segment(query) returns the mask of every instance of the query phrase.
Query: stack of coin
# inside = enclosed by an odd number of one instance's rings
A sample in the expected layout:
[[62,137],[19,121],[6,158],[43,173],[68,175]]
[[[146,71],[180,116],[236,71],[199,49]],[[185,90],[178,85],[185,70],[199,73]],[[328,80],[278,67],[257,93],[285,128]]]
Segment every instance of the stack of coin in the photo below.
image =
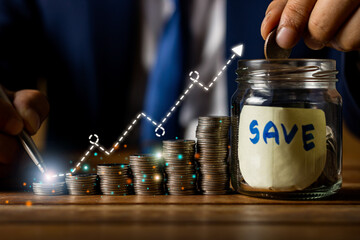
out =
[[67,193],[65,185],[65,182],[55,182],[53,183],[33,183],[33,190],[36,195],[45,195],[52,196],[68,194]]
[[199,117],[198,124],[196,132],[198,156],[198,162],[200,166],[200,186],[203,194],[227,194],[229,187],[228,158],[229,135],[230,117],[226,116],[210,117]]
[[71,195],[93,195],[98,193],[98,185],[97,181],[98,179],[96,174],[76,174],[74,175],[67,175],[65,179],[70,196]]
[[165,170],[167,177],[166,183],[167,185],[167,190],[170,195],[191,195],[197,193],[197,178],[196,167],[194,159],[195,151],[195,141],[191,140],[170,140],[166,141],[163,141],[163,156],[165,163]]
[[163,162],[162,158],[154,155],[149,155],[146,154],[142,155],[134,155],[130,156],[130,165],[134,181],[134,186],[135,194],[140,195],[160,195],[164,194],[164,181],[163,166]]
[[131,178],[129,174],[129,164],[110,163],[108,164],[99,164],[97,167],[97,172],[100,178],[100,184],[101,192],[105,195],[127,195],[132,194],[132,182]]

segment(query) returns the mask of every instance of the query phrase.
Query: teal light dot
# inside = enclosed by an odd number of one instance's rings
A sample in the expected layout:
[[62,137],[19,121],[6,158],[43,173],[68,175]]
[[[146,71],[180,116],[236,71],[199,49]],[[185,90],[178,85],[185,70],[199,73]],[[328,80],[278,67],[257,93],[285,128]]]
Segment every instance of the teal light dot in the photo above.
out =
[[142,179],[142,182],[145,182],[145,179]]
[[196,174],[193,174],[192,177],[195,178],[196,178]]
[[121,168],[124,168],[124,165],[122,163]]
[[95,151],[94,156],[97,156],[99,154],[96,152]]
[[182,159],[183,157],[182,153],[181,155],[180,153],[178,156],[178,159]]
[[142,176],[145,178],[148,176],[145,174]]

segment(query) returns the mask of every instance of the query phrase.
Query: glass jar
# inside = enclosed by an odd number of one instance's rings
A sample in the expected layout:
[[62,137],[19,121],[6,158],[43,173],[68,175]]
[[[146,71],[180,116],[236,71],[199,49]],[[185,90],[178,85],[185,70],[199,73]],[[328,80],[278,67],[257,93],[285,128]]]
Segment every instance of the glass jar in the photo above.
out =
[[231,152],[230,169],[232,186],[237,192],[247,195],[259,197],[283,199],[313,199],[325,197],[334,194],[341,188],[342,150],[342,99],[336,88],[336,64],[335,60],[313,59],[286,59],[282,60],[243,60],[238,62],[237,77],[238,88],[232,98],[232,110]]

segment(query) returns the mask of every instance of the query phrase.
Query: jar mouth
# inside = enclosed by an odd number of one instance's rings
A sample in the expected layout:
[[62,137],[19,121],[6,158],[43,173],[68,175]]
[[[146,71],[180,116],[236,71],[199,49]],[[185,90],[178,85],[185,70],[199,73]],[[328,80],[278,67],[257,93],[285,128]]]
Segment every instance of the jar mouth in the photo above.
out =
[[238,60],[238,68],[236,71],[238,77],[235,81],[265,81],[263,80],[271,81],[275,80],[277,81],[281,80],[292,81],[316,81],[337,82],[336,74],[339,72],[336,69],[336,61],[331,59],[276,59],[272,60],[260,59],[254,59],[252,60]]

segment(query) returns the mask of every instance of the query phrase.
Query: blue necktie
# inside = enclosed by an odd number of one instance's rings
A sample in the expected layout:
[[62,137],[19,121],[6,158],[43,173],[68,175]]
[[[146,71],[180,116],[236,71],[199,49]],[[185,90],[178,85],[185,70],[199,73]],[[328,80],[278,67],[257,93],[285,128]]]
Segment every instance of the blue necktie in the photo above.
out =
[[[181,89],[182,69],[182,58],[183,56],[181,27],[180,4],[179,0],[174,0],[175,9],[165,26],[162,36],[159,43],[156,59],[153,69],[149,74],[148,85],[146,93],[144,105],[146,114],[158,123],[160,123],[172,106],[177,98]],[[143,119],[142,123],[141,134],[143,150],[148,151],[151,146],[163,139],[156,136],[154,126],[149,122]],[[176,136],[178,121],[175,113],[164,125],[166,132],[164,138],[168,139]]]

